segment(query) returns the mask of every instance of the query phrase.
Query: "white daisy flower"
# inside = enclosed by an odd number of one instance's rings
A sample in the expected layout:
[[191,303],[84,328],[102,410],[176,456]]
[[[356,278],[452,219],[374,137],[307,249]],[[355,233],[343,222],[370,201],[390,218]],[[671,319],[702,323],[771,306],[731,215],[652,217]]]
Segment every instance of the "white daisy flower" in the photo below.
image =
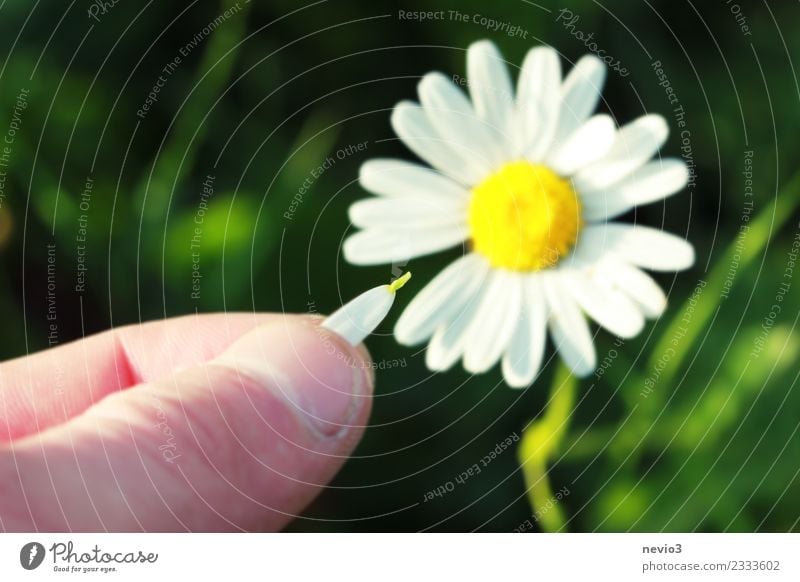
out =
[[666,297],[658,285],[641,270],[668,271],[688,269],[694,261],[693,247],[680,237],[637,224],[614,223],[610,220],[636,206],[660,200],[684,188],[690,174],[681,159],[651,159],[666,140],[669,127],[660,115],[645,115],[618,129],[609,115],[595,114],[606,72],[603,62],[590,54],[581,58],[562,81],[558,53],[550,47],[534,47],[525,58],[515,92],[502,56],[491,42],[479,41],[467,50],[470,99],[442,73],[425,74],[418,86],[420,103],[400,102],[394,109],[390,122],[400,139],[431,167],[393,159],[370,159],[360,169],[360,184],[378,197],[355,202],[350,209],[351,222],[362,229],[345,240],[344,254],[351,263],[365,265],[399,262],[459,245],[470,251],[443,270],[413,299],[396,324],[395,335],[401,344],[414,345],[429,341],[425,361],[432,370],[447,370],[460,359],[469,373],[484,373],[501,360],[505,381],[515,388],[529,385],[538,374],[545,349],[547,330],[565,363],[579,376],[589,375],[596,368],[596,355],[586,315],[616,335],[627,339],[641,332],[646,318],[657,318],[666,308]]

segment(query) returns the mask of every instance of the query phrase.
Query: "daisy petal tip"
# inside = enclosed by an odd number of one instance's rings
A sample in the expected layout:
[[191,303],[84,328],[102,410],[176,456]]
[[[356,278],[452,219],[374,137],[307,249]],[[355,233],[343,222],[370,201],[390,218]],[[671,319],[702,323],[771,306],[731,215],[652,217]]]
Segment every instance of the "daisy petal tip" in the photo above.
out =
[[496,48],[495,44],[491,40],[487,39],[479,39],[470,44],[468,48],[468,52],[472,51],[483,50],[495,50]]
[[593,54],[585,54],[575,63],[574,68],[578,74],[587,79],[590,79],[595,86],[595,89],[600,90],[605,82],[607,71],[607,66],[603,60]]
[[426,74],[422,77],[418,84],[418,92],[421,98],[427,93],[433,93],[437,91],[440,86],[448,86],[452,83],[444,74],[438,71],[434,71]]
[[534,59],[536,58],[556,60],[556,64],[560,65],[559,54],[555,48],[549,45],[539,45],[529,49],[526,58]]
[[[359,226],[365,223],[361,220],[362,218],[362,208],[357,201],[356,203],[350,205],[347,212],[348,218],[351,224],[355,226]],[[345,249],[347,246],[345,242]]]
[[358,260],[361,258],[358,246],[358,240],[351,236],[343,242],[342,252],[345,259],[348,263],[355,265],[364,264]]
[[639,296],[634,298],[639,306],[646,321],[655,320],[659,319],[666,311],[668,307],[668,302],[665,296],[657,297],[653,296],[647,297],[643,297]]
[[617,334],[619,338],[626,340],[632,339],[639,335],[643,331],[645,324],[645,319],[643,315],[640,320],[632,324],[628,327],[624,329],[618,330]]
[[645,313],[646,317],[654,320],[660,318],[666,311],[669,305],[666,296],[663,300],[656,305],[654,305],[652,311],[649,313]]
[[367,160],[360,165],[359,170],[359,181],[360,185],[366,189],[369,189],[364,185],[369,183],[371,177],[374,172],[375,166],[375,160]]
[[684,187],[691,176],[691,174],[688,165],[684,160],[680,160],[680,173],[684,180]]
[[463,366],[465,371],[472,375],[478,375],[486,373],[492,367],[493,363],[485,361],[475,357],[471,357],[469,353],[464,356]]
[[674,271],[682,271],[687,270],[693,267],[695,263],[696,257],[695,249],[689,242],[684,239],[680,239],[684,244],[674,251],[674,260],[675,262]]
[[661,114],[653,113],[649,113],[644,115],[634,122],[640,121],[640,123],[651,131],[657,138],[659,142],[665,141],[669,134],[669,125],[666,119]]
[[687,260],[687,264],[686,269],[691,268],[694,264],[696,259],[696,255],[695,250],[693,246],[687,243],[688,245]]
[[597,366],[595,353],[580,356],[571,354],[565,359],[562,351],[562,358],[567,367],[569,368],[573,376],[582,379],[587,377],[596,371]]
[[397,320],[394,327],[393,332],[396,341],[400,344],[406,346],[410,346],[414,345],[412,338],[412,334],[414,330],[413,326],[409,322],[408,309],[406,309]]
[[410,123],[409,115],[410,117],[419,105],[409,100],[402,100],[395,105],[390,115],[390,124],[398,135],[402,134],[402,130]]
[[467,61],[478,59],[484,59],[488,58],[494,60],[501,59],[499,50],[493,42],[487,39],[482,39],[472,43],[468,48],[467,53]]
[[409,347],[413,346],[415,344],[411,341],[411,337],[408,331],[403,326],[402,328],[399,324],[394,327],[393,334],[395,339],[399,344],[404,346]]
[[596,368],[596,364],[593,360],[589,362],[581,362],[577,364],[571,368],[572,374],[578,378],[582,379],[587,377],[593,373]]
[[451,368],[455,363],[447,361],[441,356],[433,352],[429,346],[426,352],[425,362],[428,369],[434,372],[445,372]]
[[504,379],[506,384],[511,388],[517,390],[522,390],[527,388],[531,385],[533,381],[529,381],[525,378],[510,376],[504,373]]

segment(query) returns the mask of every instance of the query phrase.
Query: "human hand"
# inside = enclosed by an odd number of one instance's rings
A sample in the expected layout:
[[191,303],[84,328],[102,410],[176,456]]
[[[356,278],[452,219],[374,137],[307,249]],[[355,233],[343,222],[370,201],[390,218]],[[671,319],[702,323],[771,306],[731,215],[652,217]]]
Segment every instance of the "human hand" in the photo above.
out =
[[7,531],[181,531],[278,530],[297,515],[335,475],[359,441],[369,415],[374,380],[366,349],[353,347],[308,316],[267,314],[217,314],[192,316],[120,328],[39,353],[0,364],[0,529]]

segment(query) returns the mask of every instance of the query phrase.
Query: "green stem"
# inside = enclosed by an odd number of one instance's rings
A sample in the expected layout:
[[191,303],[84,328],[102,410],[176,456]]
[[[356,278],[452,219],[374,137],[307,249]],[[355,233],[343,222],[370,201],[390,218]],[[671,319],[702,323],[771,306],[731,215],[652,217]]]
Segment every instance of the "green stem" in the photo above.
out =
[[523,432],[522,440],[518,455],[526,483],[529,500],[536,518],[544,531],[552,532],[562,530],[566,523],[564,512],[558,503],[550,484],[547,466],[549,462],[560,449],[568,428],[576,398],[577,380],[561,362],[553,379],[549,401],[545,414],[541,418],[530,423]]

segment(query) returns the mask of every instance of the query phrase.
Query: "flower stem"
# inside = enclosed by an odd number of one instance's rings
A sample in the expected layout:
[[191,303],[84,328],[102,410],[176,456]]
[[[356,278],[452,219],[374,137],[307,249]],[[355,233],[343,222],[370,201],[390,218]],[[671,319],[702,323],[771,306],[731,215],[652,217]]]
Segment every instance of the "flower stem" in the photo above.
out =
[[548,463],[560,449],[563,440],[568,428],[576,398],[577,380],[562,362],[554,375],[548,405],[544,415],[538,420],[532,421],[524,431],[518,455],[527,487],[527,494],[535,517],[544,531],[553,532],[565,528],[566,522],[563,510],[558,504],[549,481]]

